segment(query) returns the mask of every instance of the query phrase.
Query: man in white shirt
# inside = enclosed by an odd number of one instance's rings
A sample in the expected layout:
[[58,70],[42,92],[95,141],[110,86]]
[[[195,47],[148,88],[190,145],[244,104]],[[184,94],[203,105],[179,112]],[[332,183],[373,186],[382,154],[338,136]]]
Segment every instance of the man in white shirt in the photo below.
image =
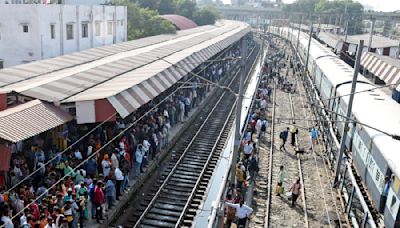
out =
[[246,159],[249,158],[252,153],[253,149],[253,145],[252,147],[250,139],[247,144],[244,145],[243,150],[244,154]]
[[225,202],[225,205],[232,207],[236,209],[236,217],[238,217],[238,222],[237,227],[242,227],[242,228],[246,227],[247,220],[250,215],[253,211],[254,210],[250,207],[246,205],[244,205],[244,201],[242,199],[239,204],[235,204],[227,202]]
[[116,187],[116,199],[119,200],[119,198],[121,195],[121,187],[124,180],[124,176],[121,170],[117,167],[115,170]]
[[78,148],[77,147],[74,153],[74,155],[76,159],[81,160],[83,159],[82,155]]

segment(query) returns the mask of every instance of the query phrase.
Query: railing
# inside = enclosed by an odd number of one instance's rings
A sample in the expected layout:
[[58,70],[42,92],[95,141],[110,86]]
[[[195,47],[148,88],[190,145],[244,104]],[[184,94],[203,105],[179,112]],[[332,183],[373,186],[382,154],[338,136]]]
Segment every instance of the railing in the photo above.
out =
[[[220,213],[224,211],[223,209],[224,205],[220,202],[223,202],[230,183],[229,182],[229,177],[231,173],[230,167],[231,167],[233,161],[230,158],[227,168],[226,172],[224,174],[223,183],[218,193],[216,199],[219,201],[215,201],[212,207],[212,210],[209,218],[208,227],[209,228],[219,227],[219,219]],[[245,123],[240,131],[241,137],[240,137],[242,141],[244,134],[244,132],[247,128],[250,117],[250,112],[253,107],[258,86],[260,82],[262,72],[260,72],[258,76],[259,76],[259,80],[257,82],[256,89],[253,95],[251,103],[246,115]],[[252,49],[252,50],[248,58],[252,62],[256,57],[260,58],[261,63],[263,63],[265,54],[262,49],[260,52],[260,56],[257,56],[257,52],[255,51],[256,47]],[[255,64],[259,63],[258,61],[254,61],[251,69],[254,69]],[[246,84],[249,79],[248,77]],[[251,74],[252,70],[249,74]]]
[[[354,175],[351,165],[346,159],[343,159],[343,166],[345,171],[343,173],[340,177],[339,189],[343,195],[346,205],[346,212],[350,221],[354,227],[365,227],[368,225],[372,228],[376,228],[376,223],[370,211]],[[320,124],[322,135],[327,143],[328,159],[332,168],[336,162],[336,153],[340,147],[340,143],[336,136],[335,130],[323,103],[318,94],[315,85],[310,76],[304,75],[303,83],[306,89],[308,97],[314,105],[313,110],[319,122],[325,124],[321,125]],[[273,28],[273,35],[276,35],[287,40],[290,35],[288,33],[284,34],[288,37],[282,36],[283,30],[281,29]],[[303,69],[305,67],[301,57],[297,51],[296,53]],[[291,41],[291,46],[294,51],[296,48]],[[290,36],[297,39],[297,30],[295,36]],[[360,207],[356,207],[355,201]]]

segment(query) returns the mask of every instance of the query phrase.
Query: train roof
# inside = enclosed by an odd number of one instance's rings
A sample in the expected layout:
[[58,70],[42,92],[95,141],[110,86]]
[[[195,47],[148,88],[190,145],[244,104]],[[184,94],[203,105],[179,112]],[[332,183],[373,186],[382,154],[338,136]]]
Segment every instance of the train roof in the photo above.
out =
[[[380,89],[377,89],[372,91],[355,94],[353,105],[353,114],[359,122],[364,123],[390,134],[400,135],[400,109],[398,104],[389,96]],[[400,147],[400,142],[387,135],[367,127],[362,127],[370,137],[380,152],[387,162],[393,173],[398,177],[400,177],[400,154],[398,151]],[[361,83],[357,83],[356,91],[365,91],[376,87],[373,85]],[[351,84],[342,85],[338,90],[338,94],[341,95],[349,94],[351,90]],[[344,96],[343,101],[347,104],[349,100],[349,96]]]

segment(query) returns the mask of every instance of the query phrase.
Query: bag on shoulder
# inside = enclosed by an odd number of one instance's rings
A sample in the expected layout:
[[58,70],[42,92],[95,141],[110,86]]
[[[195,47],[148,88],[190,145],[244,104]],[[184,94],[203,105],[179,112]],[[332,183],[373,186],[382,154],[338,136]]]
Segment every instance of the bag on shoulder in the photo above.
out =
[[282,140],[284,137],[284,133],[282,132],[281,131],[279,136]]

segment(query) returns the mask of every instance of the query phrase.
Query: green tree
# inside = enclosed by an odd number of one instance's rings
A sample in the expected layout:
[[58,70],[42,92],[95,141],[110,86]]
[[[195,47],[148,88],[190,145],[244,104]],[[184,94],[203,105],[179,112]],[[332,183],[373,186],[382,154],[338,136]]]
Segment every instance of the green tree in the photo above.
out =
[[160,0],[158,12],[162,15],[167,14],[175,14],[177,5],[176,6],[176,2],[173,0]]
[[175,14],[176,14],[192,19],[194,19],[194,17],[196,10],[196,2],[191,0],[176,0],[176,9]]
[[214,24],[216,20],[220,18],[220,15],[218,11],[212,6],[206,6],[204,7],[199,9],[195,12],[194,17],[194,21],[198,24],[196,25],[202,26],[200,25]]
[[172,23],[161,18],[157,11],[152,10],[148,8],[144,8],[140,7],[137,3],[128,2],[127,0],[120,0],[114,3],[121,5],[127,5],[127,18],[128,40],[132,40],[149,36],[153,36],[161,34],[171,33],[175,33],[176,30]]

